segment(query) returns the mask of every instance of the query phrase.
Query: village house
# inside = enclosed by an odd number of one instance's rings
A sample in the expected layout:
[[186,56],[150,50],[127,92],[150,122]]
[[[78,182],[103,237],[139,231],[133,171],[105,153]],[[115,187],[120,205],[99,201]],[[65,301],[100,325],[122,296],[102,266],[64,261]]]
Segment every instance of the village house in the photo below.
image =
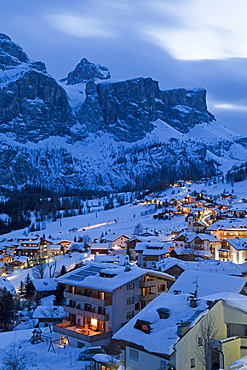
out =
[[196,257],[210,258],[213,252],[215,244],[216,246],[219,241],[215,235],[208,234],[204,233],[183,232],[173,239],[175,251],[178,249],[183,250],[183,254],[192,254]]
[[61,283],[66,284],[66,289],[65,293],[66,303],[65,310],[67,314],[67,321],[54,326],[54,331],[58,339],[63,336],[68,336],[70,343],[76,347],[101,345],[107,343],[116,331],[133,317],[154,298],[162,292],[167,291],[170,286],[175,280],[170,275],[155,271],[147,270],[134,266],[130,266],[128,262],[123,266],[119,266],[115,264],[100,264],[92,263],[84,267],[77,269],[62,276],[57,279]]
[[233,219],[228,219],[220,220],[210,225],[207,229],[210,233],[214,235],[219,239],[221,240],[230,238],[234,238],[239,237],[237,238],[247,237],[247,222],[245,218],[239,218],[235,219],[231,218]]
[[32,282],[35,293],[35,297],[38,299],[40,299],[49,295],[53,295],[56,290],[57,284],[57,282],[55,278],[48,278],[46,279],[32,279]]
[[66,315],[66,314],[63,307],[61,306],[45,305],[41,305],[37,307],[36,308],[33,313],[33,319],[39,320],[36,326],[41,327],[46,327],[52,325],[56,323],[61,323]]
[[173,276],[177,279],[184,271],[189,270],[217,273],[228,275],[237,276],[243,276],[241,271],[239,267],[231,261],[225,262],[214,260],[209,259],[197,261],[185,261],[175,258],[167,258],[157,263],[156,268],[161,271],[169,274]]
[[24,256],[29,257],[30,261],[30,266],[32,266],[36,264],[38,259],[41,257],[40,252],[40,244],[38,238],[33,239],[31,238],[20,238],[18,239],[19,245],[16,249],[16,255],[19,256]]
[[222,242],[215,246],[215,258],[216,260],[225,261],[231,261],[237,264],[239,264],[243,263],[247,261],[247,237],[242,237],[244,238],[235,237],[237,238],[224,239]]
[[169,290],[172,293],[193,294],[197,296],[204,296],[212,294],[224,292],[228,292],[237,293],[243,295],[247,295],[247,279],[243,277],[235,276],[231,276],[220,273],[198,271],[194,270],[185,270],[179,277]]
[[126,241],[130,238],[124,234],[116,237],[116,236],[115,232],[114,234],[108,234],[100,238],[100,243],[108,243],[109,245],[109,249],[113,249],[119,248],[126,249]]
[[29,257],[25,256],[15,256],[9,264],[9,266],[10,266],[14,269],[24,268],[28,268],[29,266]]
[[205,329],[209,334],[209,350],[206,354],[206,358],[209,363],[210,369],[226,368],[235,360],[247,354],[247,327],[246,323],[247,307],[247,297],[242,297],[238,294],[228,293],[222,293],[196,299],[186,294],[175,294],[164,293],[157,297],[128,323],[114,335],[113,339],[125,349],[125,369],[146,370],[154,369],[165,370],[185,370],[189,369],[202,370],[204,363],[206,341],[205,336]]
[[169,254],[170,249],[174,246],[172,242],[153,242],[151,243],[141,242],[136,245],[135,250],[138,256],[137,260],[138,262],[138,266],[141,267],[151,269],[155,267],[157,263],[167,257]]

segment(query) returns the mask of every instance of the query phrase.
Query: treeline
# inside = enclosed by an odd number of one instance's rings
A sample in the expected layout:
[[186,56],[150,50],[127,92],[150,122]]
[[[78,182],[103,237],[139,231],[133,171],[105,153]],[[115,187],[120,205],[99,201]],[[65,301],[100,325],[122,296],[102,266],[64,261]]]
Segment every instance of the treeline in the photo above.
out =
[[239,166],[233,166],[233,168],[226,173],[225,177],[225,181],[230,183],[243,181],[243,180],[247,179],[247,161]]
[[31,225],[31,212],[35,212],[36,220],[39,221],[43,221],[47,219],[55,219],[61,217],[60,211],[63,210],[63,217],[69,217],[82,212],[83,205],[85,200],[88,199],[98,198],[103,196],[107,193],[101,191],[96,192],[85,190],[67,190],[67,193],[57,193],[40,186],[33,186],[27,185],[19,190],[10,190],[5,188],[1,188],[0,209],[0,214],[5,214],[9,216],[8,219],[4,217],[0,218],[0,235],[11,231],[27,227]]

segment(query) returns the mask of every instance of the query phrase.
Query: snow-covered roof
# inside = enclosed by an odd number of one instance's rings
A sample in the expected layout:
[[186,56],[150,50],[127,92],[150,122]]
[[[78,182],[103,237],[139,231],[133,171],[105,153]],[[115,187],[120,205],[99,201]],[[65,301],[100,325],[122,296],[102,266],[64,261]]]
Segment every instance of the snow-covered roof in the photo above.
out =
[[165,254],[169,252],[170,245],[162,245],[164,246],[160,249],[145,248],[143,251],[143,256],[149,255],[150,256],[156,256],[154,255],[159,256]]
[[244,250],[247,251],[247,237],[243,237],[245,238],[233,238],[225,239],[233,248],[240,251],[240,250]]
[[65,312],[63,307],[61,306],[52,306],[54,305],[49,306],[45,305],[40,305],[42,306],[38,306],[33,313],[33,318],[39,319],[44,318],[63,318],[66,316],[66,312]]
[[240,293],[247,283],[246,279],[241,277],[231,276],[206,272],[199,271],[187,270],[182,273],[176,281],[171,287],[169,291],[172,292],[176,290],[182,293],[186,293],[195,292],[197,287],[197,293],[200,298],[206,295],[213,294],[219,292],[227,292]]
[[[136,266],[131,266],[130,270],[126,271],[126,267],[113,264],[101,264],[91,263],[85,267],[80,268],[66,274],[58,278],[57,281],[62,282],[66,284],[84,287],[94,289],[99,289],[111,292],[120,287],[146,274],[155,276],[174,281],[174,279],[171,275],[155,271],[140,268]],[[100,274],[110,276],[106,277],[100,276]]]
[[28,259],[29,261],[29,257],[25,256],[15,256],[12,262],[18,261],[22,263],[25,263]]
[[48,278],[46,279],[32,279],[32,282],[34,286],[36,291],[51,291],[56,290],[57,283],[55,278]]
[[[123,340],[141,346],[149,352],[170,355],[174,350],[173,346],[178,341],[179,337],[177,333],[177,323],[181,321],[192,321],[208,307],[205,300],[200,300],[198,307],[194,308],[189,306],[188,295],[180,294],[182,295],[175,295],[167,293],[162,293],[152,301],[148,305],[113,336],[114,339]],[[150,329],[151,327],[150,335],[134,327],[137,321],[138,320],[142,320],[150,323]],[[157,310],[162,308],[168,309],[169,317],[165,319],[161,319]]]
[[239,218],[237,219],[228,219],[220,220],[210,225],[207,229],[210,230],[215,231],[219,229],[229,229],[233,228],[234,229],[238,229],[242,230],[243,229],[247,229],[247,220],[244,218]]
[[218,239],[217,239],[215,235],[210,234],[206,233],[202,233],[186,232],[182,232],[173,240],[175,240],[180,237],[183,236],[187,238],[186,242],[191,242],[197,237],[201,239],[202,240],[206,240],[212,242],[216,242],[220,240]]
[[19,246],[15,249],[20,250],[24,249],[27,250],[35,250],[33,249],[38,250],[39,250],[39,245],[34,245],[36,246]]
[[12,294],[15,294],[16,292],[14,287],[9,280],[3,277],[0,277],[0,290],[4,290],[4,288],[9,292]]
[[[207,301],[223,300],[229,305],[245,311],[247,313],[247,297],[236,293],[220,293],[204,297],[198,300],[198,306],[194,308],[189,305],[188,295],[186,294],[173,295],[169,293],[163,293],[152,301],[139,313],[125,325],[118,332],[114,334],[113,338],[135,344],[152,353],[171,355],[174,350],[174,346],[179,339],[177,332],[178,323],[187,321],[190,327],[197,322],[199,318],[207,312],[208,308]],[[150,333],[146,333],[134,327],[138,320],[141,320],[150,324]],[[168,314],[168,318],[160,318],[158,311],[160,309],[165,309]]]
[[92,243],[91,246],[91,250],[97,249],[108,250],[109,246],[108,243]]
[[170,257],[156,263],[156,267],[162,269],[160,270],[165,271],[176,265],[180,267],[184,270],[189,270],[209,272],[218,273],[229,275],[234,275],[241,276],[242,274],[241,270],[237,265],[230,261],[225,261],[213,260],[189,261],[185,261]]
[[98,254],[100,255],[94,255],[94,260],[95,262],[106,263],[118,263],[122,265],[124,264],[126,257],[126,256],[121,254],[117,255],[102,255]]

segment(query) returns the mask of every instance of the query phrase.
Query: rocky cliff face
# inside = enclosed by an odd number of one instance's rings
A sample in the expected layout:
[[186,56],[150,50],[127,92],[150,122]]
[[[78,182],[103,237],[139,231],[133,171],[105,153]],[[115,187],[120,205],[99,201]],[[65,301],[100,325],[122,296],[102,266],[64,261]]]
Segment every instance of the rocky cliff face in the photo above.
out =
[[[92,63],[84,58],[61,84],[46,73],[45,63],[30,60],[26,53],[6,35],[0,33],[0,131],[3,135],[0,140],[0,186],[18,187],[27,183],[44,185],[54,190],[78,188],[112,190],[146,188],[152,184],[163,180],[172,181],[178,178],[197,178],[201,176],[210,176],[216,173],[224,155],[228,156],[230,162],[236,159],[236,145],[242,148],[241,156],[246,158],[247,150],[241,140],[234,141],[229,133],[218,134],[222,129],[217,126],[213,115],[207,111],[205,89],[189,89],[160,90],[158,83],[150,78],[137,78],[125,81],[113,81],[107,68]],[[206,142],[200,133],[201,138],[195,139],[197,126],[213,139]],[[71,102],[76,95],[76,102]],[[193,139],[190,133],[194,130]]]
[[11,41],[9,37],[2,34],[0,36],[0,60],[1,64],[0,79],[0,132],[10,134],[15,137],[17,141],[22,142],[30,141],[37,142],[53,135],[60,136],[70,135],[70,129],[76,122],[64,90],[53,78],[46,73],[46,69],[44,63],[31,61],[20,47]]
[[138,78],[119,82],[104,82],[100,83],[88,82],[86,88],[86,98],[84,103],[76,113],[79,121],[85,123],[89,131],[95,132],[99,130],[103,130],[110,133],[114,136],[115,140],[133,142],[142,139],[147,133],[152,131],[154,127],[153,122],[160,119],[167,123],[181,132],[186,133],[197,124],[203,122],[213,122],[214,116],[207,111],[206,100],[206,89],[200,89],[189,90],[183,89],[178,89],[163,91],[159,89],[158,82],[148,78]]

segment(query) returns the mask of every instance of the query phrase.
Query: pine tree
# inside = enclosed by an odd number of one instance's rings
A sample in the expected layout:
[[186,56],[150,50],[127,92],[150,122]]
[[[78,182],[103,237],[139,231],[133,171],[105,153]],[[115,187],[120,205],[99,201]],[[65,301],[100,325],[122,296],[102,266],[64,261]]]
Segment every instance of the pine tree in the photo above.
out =
[[8,325],[14,317],[14,300],[12,294],[5,289],[7,288],[4,288],[2,295],[0,298],[0,321],[1,327],[5,330],[7,329]]
[[59,277],[60,276],[61,276],[67,273],[67,271],[65,265],[62,265],[60,273]]
[[35,290],[29,274],[30,273],[28,273],[24,281],[25,293],[24,298],[28,300],[28,308],[30,311],[31,302],[32,300],[33,302]]
[[65,301],[64,293],[65,287],[65,285],[61,283],[58,283],[56,288],[56,292],[55,290],[54,295],[55,297],[53,302],[54,304],[54,306],[60,306],[64,305]]
[[20,297],[21,296],[23,296],[25,292],[25,286],[23,282],[24,281],[20,281],[20,285],[18,290],[19,290]]

